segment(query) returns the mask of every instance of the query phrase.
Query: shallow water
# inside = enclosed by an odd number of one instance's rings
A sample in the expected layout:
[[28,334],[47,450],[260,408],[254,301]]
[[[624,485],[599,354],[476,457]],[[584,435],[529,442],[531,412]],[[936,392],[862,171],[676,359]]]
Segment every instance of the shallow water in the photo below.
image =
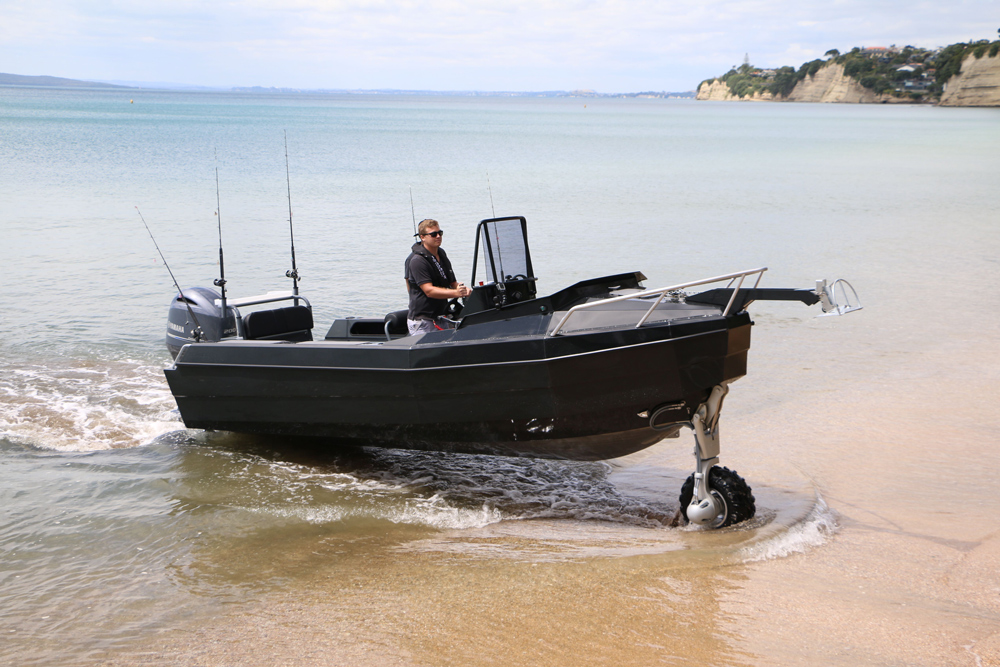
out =
[[[127,93],[0,88],[0,162],[4,165],[0,255],[9,302],[0,321],[0,629],[0,658],[13,664],[174,662],[180,664],[597,664],[611,660],[635,664],[985,664],[999,650],[1000,483],[995,482],[1000,300],[989,288],[998,276],[1000,210],[992,195],[1000,168],[1000,115],[996,110],[703,103],[649,100],[557,100]],[[208,285],[217,270],[215,170],[218,166],[227,277],[235,295],[287,288],[288,247],[282,131],[287,129],[298,265],[320,329],[338,315],[380,315],[403,305],[400,266],[410,242],[410,186],[418,216],[441,219],[455,268],[468,275],[475,222],[493,214],[525,214],[543,293],[598,274],[642,269],[653,287],[767,264],[764,285],[809,287],[816,277],[848,277],[860,292],[866,310],[846,317],[814,319],[815,309],[779,303],[756,303],[749,375],[733,385],[723,416],[723,461],[753,485],[759,515],[743,526],[712,532],[676,525],[677,493],[692,464],[690,434],[613,462],[573,463],[376,450],[311,450],[280,440],[184,430],[164,381],[164,318],[173,285],[133,207],[140,206],[181,285]]]

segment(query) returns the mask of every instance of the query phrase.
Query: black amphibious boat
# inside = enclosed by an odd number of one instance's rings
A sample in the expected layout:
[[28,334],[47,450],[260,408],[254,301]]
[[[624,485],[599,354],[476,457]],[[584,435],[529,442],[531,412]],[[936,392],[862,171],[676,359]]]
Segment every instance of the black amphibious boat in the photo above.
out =
[[[696,437],[696,470],[682,492],[682,510],[690,520],[713,526],[728,525],[753,516],[753,497],[744,481],[726,468],[713,467],[718,461],[717,418],[729,384],[746,373],[752,321],[746,307],[755,300],[796,300],[837,314],[860,308],[856,301],[838,307],[832,295],[850,288],[818,282],[816,289],[766,289],[759,286],[765,267],[652,290],[643,288],[644,275],[636,272],[590,279],[544,297],[537,297],[524,217],[484,219],[477,229],[472,295],[452,308],[454,327],[413,337],[406,334],[404,310],[379,319],[337,319],[322,338],[315,337],[309,300],[294,292],[224,301],[215,289],[191,288],[176,296],[169,311],[167,344],[176,360],[164,373],[187,428],[323,438],[326,443],[579,460],[600,460],[631,454],[691,427]],[[291,305],[241,314],[238,310],[283,302]],[[481,247],[485,276],[475,279]]]

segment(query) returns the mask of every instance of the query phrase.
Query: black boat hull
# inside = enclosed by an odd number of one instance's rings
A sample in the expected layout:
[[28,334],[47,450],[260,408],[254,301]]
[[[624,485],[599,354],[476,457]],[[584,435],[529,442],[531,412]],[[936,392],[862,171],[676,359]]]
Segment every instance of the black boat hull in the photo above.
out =
[[[725,317],[718,316],[680,327],[667,325],[553,337],[535,336],[469,344],[444,343],[389,347],[332,344],[328,342],[283,344],[246,341],[186,345],[166,374],[186,427],[263,434],[319,437],[332,445],[341,444],[582,460],[615,458],[643,449],[676,432],[715,385],[745,375],[751,322],[745,312]],[[650,418],[659,409],[654,427]]]

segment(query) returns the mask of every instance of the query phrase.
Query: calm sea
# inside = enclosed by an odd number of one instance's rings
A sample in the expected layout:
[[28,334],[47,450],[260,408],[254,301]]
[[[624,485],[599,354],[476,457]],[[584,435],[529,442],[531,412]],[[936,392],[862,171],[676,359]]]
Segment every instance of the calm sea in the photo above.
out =
[[[1000,530],[995,433],[1000,365],[1000,204],[1000,110],[933,107],[706,103],[678,100],[553,99],[93,91],[0,87],[0,463],[0,659],[11,664],[66,665],[164,660],[189,664],[588,664],[621,654],[639,663],[777,664],[782,649],[751,645],[739,634],[740,613],[723,603],[765,563],[854,563],[865,547],[834,557],[872,510],[899,530],[972,544]],[[495,215],[524,215],[542,293],[597,275],[642,270],[649,288],[767,265],[766,286],[811,287],[815,278],[849,278],[866,307],[849,317],[814,319],[817,310],[789,304],[756,304],[749,376],[734,385],[723,414],[723,463],[744,473],[758,498],[759,516],[749,525],[715,533],[670,526],[694,441],[687,433],[627,459],[594,465],[379,451],[294,451],[277,440],[184,430],[161,373],[171,361],[162,340],[173,284],[135,210],[139,207],[181,286],[210,285],[218,270],[217,176],[227,281],[232,296],[288,288],[290,187],[298,266],[320,330],[345,315],[378,316],[406,306],[401,273],[415,217],[439,219],[458,274],[468,281],[476,222]],[[946,522],[926,518],[946,497],[966,507]],[[954,619],[944,627],[961,643],[971,627]],[[997,622],[999,610],[985,603],[975,613]],[[899,602],[888,596],[873,612],[886,615]],[[967,485],[972,465],[993,472]]]

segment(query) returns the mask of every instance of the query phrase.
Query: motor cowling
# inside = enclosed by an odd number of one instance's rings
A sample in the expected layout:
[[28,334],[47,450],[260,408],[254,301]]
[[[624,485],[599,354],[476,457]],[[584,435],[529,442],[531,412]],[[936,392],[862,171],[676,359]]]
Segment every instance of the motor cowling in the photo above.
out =
[[212,288],[194,287],[183,290],[183,295],[178,293],[172,301],[168,313],[168,320],[166,334],[166,345],[174,359],[184,344],[197,342],[196,329],[200,328],[200,342],[217,342],[223,338],[237,336],[235,309],[227,306],[225,319],[221,308],[215,301],[221,299],[221,294]]

